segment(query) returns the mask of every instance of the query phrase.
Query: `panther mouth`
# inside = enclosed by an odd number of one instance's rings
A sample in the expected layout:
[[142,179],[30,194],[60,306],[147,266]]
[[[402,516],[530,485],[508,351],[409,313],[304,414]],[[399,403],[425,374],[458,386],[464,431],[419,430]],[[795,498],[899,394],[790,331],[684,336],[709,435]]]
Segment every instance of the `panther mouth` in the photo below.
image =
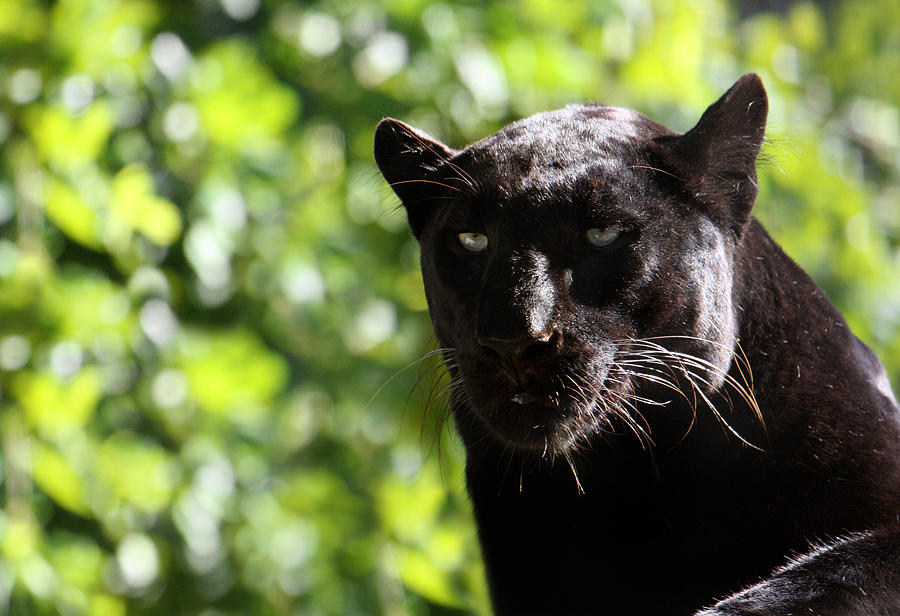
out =
[[[607,409],[613,401],[601,399],[611,388],[604,382],[608,372],[608,364],[600,361],[586,361],[582,354],[573,359],[572,354],[560,354],[537,361],[521,361],[511,367],[488,361],[483,357],[475,357],[473,361],[460,361],[462,382],[467,392],[471,409],[481,421],[484,427],[501,445],[522,451],[548,452],[550,456],[570,450],[575,442],[593,438],[600,424],[607,424]],[[568,369],[572,366],[580,366],[577,370]]]
[[548,393],[520,389],[511,394],[480,407],[479,413],[493,435],[508,446],[521,450],[555,453],[567,449],[571,443],[574,433],[578,432],[576,425],[586,416],[594,412],[595,401],[577,398],[564,390]]
[[509,401],[519,405],[532,404],[540,402],[540,398],[532,394],[522,391],[520,391],[511,397]]

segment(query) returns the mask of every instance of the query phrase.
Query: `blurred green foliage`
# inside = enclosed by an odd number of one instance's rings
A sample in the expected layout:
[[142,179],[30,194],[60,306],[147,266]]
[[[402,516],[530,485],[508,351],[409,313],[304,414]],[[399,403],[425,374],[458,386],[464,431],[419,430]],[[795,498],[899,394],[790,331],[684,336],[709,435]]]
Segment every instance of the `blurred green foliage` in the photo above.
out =
[[207,0],[174,3],[145,0],[0,1],[0,614],[124,615],[415,614],[486,613],[486,593],[463,489],[459,445],[447,432],[439,402],[424,420],[422,397],[441,397],[434,366],[402,369],[432,348],[415,245],[370,155],[374,125],[383,115],[395,115],[459,146],[522,116],[575,101],[598,100],[638,109],[678,130],[686,130],[712,100],[743,72],[759,71],[769,88],[772,109],[757,213],[884,357],[897,383],[900,367],[900,6],[893,0],[794,3],[784,14],[745,12],[723,0],[518,0],[510,2]]

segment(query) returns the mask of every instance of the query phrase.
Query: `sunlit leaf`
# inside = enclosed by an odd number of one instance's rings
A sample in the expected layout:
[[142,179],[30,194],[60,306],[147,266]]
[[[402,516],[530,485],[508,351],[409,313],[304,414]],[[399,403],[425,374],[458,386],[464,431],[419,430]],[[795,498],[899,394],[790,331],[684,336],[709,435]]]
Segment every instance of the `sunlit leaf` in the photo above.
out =
[[105,487],[111,490],[114,498],[120,502],[126,503],[146,512],[157,512],[166,506],[171,499],[177,478],[177,469],[170,455],[162,448],[128,432],[118,432],[102,443],[97,454],[97,475]]
[[101,100],[93,103],[83,113],[75,115],[61,106],[35,106],[28,109],[26,116],[26,122],[39,154],[53,167],[66,171],[77,172],[79,168],[94,163],[105,146],[113,128],[113,115],[109,102]]
[[801,2],[791,9],[788,19],[788,23],[794,43],[804,50],[812,52],[819,50],[826,39],[827,33],[827,26],[821,8],[810,2]]
[[28,425],[50,438],[60,438],[70,433],[84,428],[94,413],[101,395],[101,382],[98,370],[88,367],[80,371],[75,377],[68,381],[61,380],[58,376],[44,372],[23,372],[17,375],[13,381],[13,390],[24,411]]
[[701,107],[709,102],[713,91],[698,85],[705,83],[701,76],[701,70],[714,42],[710,37],[697,36],[699,32],[708,31],[714,36],[721,30],[715,26],[721,24],[725,17],[721,3],[711,2],[704,5],[702,9],[696,4],[684,0],[668,3],[657,3],[655,7],[661,14],[652,26],[641,28],[634,56],[625,62],[624,75],[632,92],[643,100],[657,104],[666,101],[679,101]]
[[264,410],[266,403],[283,388],[287,378],[287,366],[281,357],[267,349],[253,332],[245,330],[229,330],[216,335],[206,335],[196,332],[185,340],[181,357],[181,366],[187,376],[191,394],[202,409],[215,413],[224,413],[235,410],[249,411]]
[[4,19],[0,20],[0,39],[11,40],[17,39],[25,41],[36,41],[45,35],[47,16],[44,8],[30,0],[0,0],[0,15],[4,15]]
[[[147,30],[157,22],[161,11],[156,3],[148,0],[121,0],[117,2],[97,2],[69,1],[56,4],[52,14],[53,31],[52,42],[60,52],[70,58],[72,69],[84,71],[101,76],[110,65],[130,60],[140,48]],[[84,32],[90,32],[91,36],[84,36]]]
[[50,541],[48,553],[49,560],[54,569],[66,583],[82,589],[90,589],[96,587],[102,578],[104,561],[104,554],[102,549],[92,541],[86,538],[66,533],[61,533]]
[[125,616],[127,612],[127,606],[125,600],[116,596],[104,593],[99,593],[91,596],[90,603],[90,612],[91,616]]
[[78,514],[84,514],[88,512],[88,508],[85,496],[85,488],[84,481],[80,473],[76,471],[65,457],[57,451],[47,445],[36,443],[33,455],[34,475],[35,481],[41,489],[62,506]]
[[98,249],[102,246],[97,233],[98,229],[98,218],[96,210],[90,207],[74,188],[60,180],[54,178],[50,180],[45,203],[45,210],[48,218],[55,224],[68,236],[74,240],[90,248]]
[[464,607],[458,593],[454,588],[450,575],[444,570],[435,565],[434,561],[415,549],[397,546],[395,550],[396,557],[401,579],[405,586],[429,600],[435,603],[451,607]]
[[58,334],[62,339],[73,340],[87,347],[93,345],[99,337],[108,337],[112,335],[126,335],[130,330],[130,325],[134,320],[131,311],[131,305],[126,291],[103,276],[94,274],[87,276],[75,275],[57,279],[57,283],[45,301],[59,303],[55,307],[59,314],[57,318]]
[[385,479],[379,488],[377,504],[380,516],[386,528],[398,537],[409,541],[422,540],[430,532],[439,511],[446,498],[446,491],[439,482],[427,481],[424,475],[419,482],[409,483],[393,477]]
[[269,70],[258,62],[252,46],[235,39],[211,47],[199,60],[193,94],[205,131],[214,142],[231,147],[248,147],[253,145],[253,140],[278,137],[294,119],[300,108],[299,98],[296,94],[276,80]]
[[17,310],[32,306],[41,295],[43,290],[54,282],[53,264],[44,253],[38,252],[23,253],[12,247],[7,247],[6,256],[10,261],[7,265],[11,271],[3,281],[3,292],[0,296],[0,306],[12,310]]
[[0,530],[0,552],[7,561],[22,561],[33,555],[40,546],[42,539],[42,533],[37,521],[30,517],[18,517],[7,520]]
[[182,225],[179,212],[175,205],[168,200],[155,195],[152,178],[144,166],[134,164],[123,168],[112,181],[112,191],[111,210],[116,219],[129,228],[141,233],[159,245],[168,245],[175,241],[180,234]]

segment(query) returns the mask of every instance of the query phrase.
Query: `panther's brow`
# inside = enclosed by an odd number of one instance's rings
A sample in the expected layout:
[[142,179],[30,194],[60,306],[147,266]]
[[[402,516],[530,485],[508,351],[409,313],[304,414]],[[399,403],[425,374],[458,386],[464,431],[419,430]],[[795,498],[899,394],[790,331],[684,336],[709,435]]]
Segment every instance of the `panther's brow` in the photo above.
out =
[[616,223],[634,225],[642,223],[650,218],[650,214],[643,205],[636,202],[625,204],[611,196],[607,198],[586,201],[587,207],[582,215],[586,220],[597,223]]

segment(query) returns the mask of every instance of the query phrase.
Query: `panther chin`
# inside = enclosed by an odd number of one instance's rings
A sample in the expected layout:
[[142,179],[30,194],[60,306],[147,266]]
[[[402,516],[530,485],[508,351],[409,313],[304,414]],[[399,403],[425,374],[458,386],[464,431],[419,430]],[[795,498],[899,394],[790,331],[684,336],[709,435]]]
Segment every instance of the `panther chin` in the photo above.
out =
[[479,409],[478,414],[484,422],[492,435],[506,446],[519,451],[528,451],[551,456],[568,451],[583,432],[576,427],[576,418],[590,413],[596,404],[592,403],[587,409],[583,400],[577,400],[562,393],[558,395],[549,395],[518,391],[505,399],[491,405],[489,409]]

